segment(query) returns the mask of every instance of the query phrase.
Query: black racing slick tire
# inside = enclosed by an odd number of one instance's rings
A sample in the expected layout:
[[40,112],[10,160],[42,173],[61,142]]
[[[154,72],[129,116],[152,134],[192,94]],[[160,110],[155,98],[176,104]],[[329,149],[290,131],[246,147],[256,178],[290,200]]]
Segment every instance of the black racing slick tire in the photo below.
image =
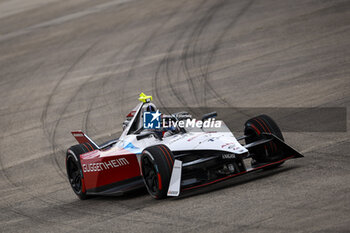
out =
[[[266,115],[259,115],[259,116],[249,119],[245,124],[244,134],[250,136],[245,139],[246,144],[248,144],[258,140],[263,139],[262,133],[266,133],[273,134],[284,142],[284,138],[280,129],[275,121],[270,117]],[[257,147],[250,148],[249,151],[253,158],[252,163],[253,166],[257,164],[273,162],[277,161],[281,158],[282,152],[280,148],[273,141],[268,143]],[[280,166],[283,162],[267,167],[267,169],[274,168]]]
[[66,159],[66,168],[68,180],[75,194],[82,200],[84,200],[88,198],[85,188],[83,178],[83,173],[81,168],[80,159],[80,155],[96,149],[93,145],[88,145],[85,143],[83,144],[75,145],[71,147],[67,150]]
[[145,185],[149,193],[153,198],[158,199],[162,199],[166,197],[169,185],[173,167],[174,162],[174,158],[173,154],[167,146],[163,145],[152,146],[147,148],[143,150],[141,158],[141,165],[142,173]]

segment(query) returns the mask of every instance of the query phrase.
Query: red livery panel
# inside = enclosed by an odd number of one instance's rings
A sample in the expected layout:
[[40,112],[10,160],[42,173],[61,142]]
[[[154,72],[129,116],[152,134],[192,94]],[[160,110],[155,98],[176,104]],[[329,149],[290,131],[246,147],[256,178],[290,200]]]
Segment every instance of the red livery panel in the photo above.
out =
[[140,176],[140,170],[138,162],[136,155],[124,150],[120,150],[120,154],[113,155],[109,155],[110,152],[106,152],[97,150],[81,155],[80,156],[82,171],[83,169],[85,187],[87,190],[99,187],[120,181]]

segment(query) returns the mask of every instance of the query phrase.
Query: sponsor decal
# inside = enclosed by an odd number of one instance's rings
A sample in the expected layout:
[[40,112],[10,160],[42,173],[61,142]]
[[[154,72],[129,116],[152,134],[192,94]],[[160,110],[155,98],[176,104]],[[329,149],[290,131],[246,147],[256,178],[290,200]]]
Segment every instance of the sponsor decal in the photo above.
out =
[[222,159],[234,159],[235,157],[235,155],[233,154],[223,154],[222,157]]
[[231,142],[229,143],[227,143],[221,146],[223,148],[229,146],[235,145],[235,143]]
[[176,135],[173,137],[175,138],[170,141],[169,140],[169,144],[175,143],[176,142],[182,139],[182,136],[178,135]]
[[198,134],[197,135],[190,137],[192,138],[187,139],[187,141],[191,141],[200,136],[202,135]]
[[[212,138],[208,139],[208,142],[215,142],[216,140],[220,140],[220,137],[210,137]],[[209,136],[211,136],[210,134]]]
[[116,168],[130,164],[129,163],[129,161],[125,158],[119,158],[117,159],[111,160],[104,162],[100,162],[92,163],[82,164],[83,171],[86,172],[97,172],[111,169]]
[[171,196],[176,196],[180,193],[177,191],[168,191],[168,195]]
[[233,150],[237,150],[241,148],[238,146],[236,146],[236,144],[232,142],[233,143],[227,143],[221,146],[223,148]]

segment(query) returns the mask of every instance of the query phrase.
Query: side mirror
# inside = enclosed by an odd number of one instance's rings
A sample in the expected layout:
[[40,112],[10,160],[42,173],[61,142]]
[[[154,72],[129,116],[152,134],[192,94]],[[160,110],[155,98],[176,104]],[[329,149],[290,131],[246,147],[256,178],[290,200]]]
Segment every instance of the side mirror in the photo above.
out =
[[212,113],[207,113],[202,116],[202,121],[204,121],[211,118],[217,117],[217,112],[210,112]]

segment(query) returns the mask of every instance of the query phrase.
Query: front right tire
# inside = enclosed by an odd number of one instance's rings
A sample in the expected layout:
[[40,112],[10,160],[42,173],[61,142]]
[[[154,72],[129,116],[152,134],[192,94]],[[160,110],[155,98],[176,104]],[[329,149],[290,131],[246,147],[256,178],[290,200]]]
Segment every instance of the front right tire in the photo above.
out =
[[141,160],[141,165],[142,173],[145,185],[149,193],[153,198],[158,199],[162,199],[166,197],[169,186],[171,176],[174,162],[174,157],[171,151],[167,146],[163,145],[157,145],[146,148],[142,153]]

